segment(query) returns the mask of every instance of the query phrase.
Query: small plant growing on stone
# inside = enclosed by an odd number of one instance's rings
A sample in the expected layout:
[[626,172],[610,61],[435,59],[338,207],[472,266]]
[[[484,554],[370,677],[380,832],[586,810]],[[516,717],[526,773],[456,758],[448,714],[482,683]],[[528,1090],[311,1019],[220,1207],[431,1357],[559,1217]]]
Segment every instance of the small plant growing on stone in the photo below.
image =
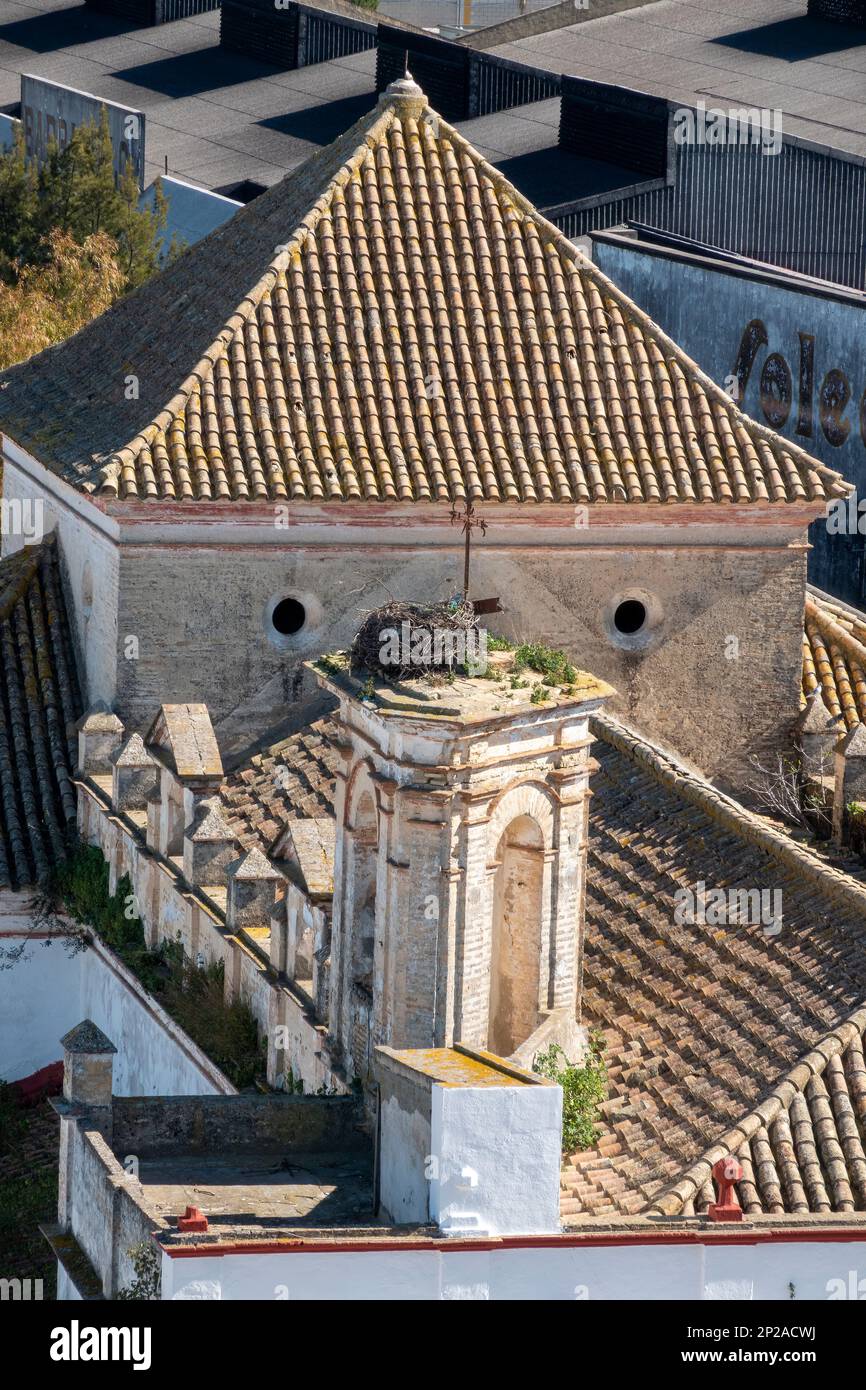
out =
[[603,1055],[606,1044],[600,1033],[594,1029],[589,1036],[585,1060],[579,1064],[572,1063],[558,1044],[552,1043],[547,1050],[537,1054],[533,1064],[533,1071],[558,1083],[563,1089],[563,1111],[562,1144],[564,1153],[569,1154],[589,1148],[595,1143],[599,1136],[597,1125],[600,1114],[600,1106],[607,1094],[607,1074]]
[[155,1244],[148,1242],[141,1242],[127,1250],[135,1272],[135,1277],[132,1283],[117,1293],[117,1299],[131,1301],[158,1301],[160,1296],[161,1276],[159,1253]]
[[543,703],[548,699],[548,695],[542,684],[534,688],[530,697],[530,704],[537,705]]
[[337,674],[344,673],[348,670],[349,664],[347,658],[341,653],[326,653],[319,659],[319,665],[326,671],[332,674]]
[[284,1091],[288,1094],[304,1094],[304,1085],[303,1080],[299,1077],[295,1077],[291,1065],[285,1070]]
[[528,668],[547,678],[547,683],[554,685],[573,684],[577,676],[576,670],[563,651],[535,643],[523,643],[515,651],[515,670]]

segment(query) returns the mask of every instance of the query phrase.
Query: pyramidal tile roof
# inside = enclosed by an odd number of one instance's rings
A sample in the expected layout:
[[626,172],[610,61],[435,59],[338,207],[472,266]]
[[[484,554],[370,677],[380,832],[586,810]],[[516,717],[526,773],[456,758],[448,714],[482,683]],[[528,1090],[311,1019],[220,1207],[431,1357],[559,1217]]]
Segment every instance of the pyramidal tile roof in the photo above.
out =
[[62,589],[55,542],[51,536],[39,546],[27,547],[0,561],[0,889],[18,890],[35,883],[64,852],[66,831],[76,818],[76,798],[71,779],[74,763],[71,724],[82,712],[70,631]]
[[0,384],[0,425],[12,439],[82,488],[110,498],[221,501],[448,502],[465,498],[524,503],[817,503],[850,490],[838,475],[740,412],[732,400],[590,263],[451,127],[435,114],[414,82],[393,83],[370,116],[72,339],[7,372]]
[[820,687],[829,714],[843,717],[847,729],[866,720],[866,615],[812,588],[806,594],[803,651],[803,700]]

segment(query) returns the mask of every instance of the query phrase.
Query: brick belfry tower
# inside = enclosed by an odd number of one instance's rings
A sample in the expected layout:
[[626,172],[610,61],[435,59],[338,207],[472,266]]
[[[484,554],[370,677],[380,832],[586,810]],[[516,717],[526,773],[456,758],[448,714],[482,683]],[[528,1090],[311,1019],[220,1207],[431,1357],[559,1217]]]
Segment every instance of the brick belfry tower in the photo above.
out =
[[343,653],[310,664],[321,685],[338,698],[343,762],[336,789],[337,831],[331,948],[329,1031],[332,1046],[350,1074],[367,1078],[375,1045],[427,1049],[459,1042],[528,1063],[537,1049],[557,1040],[567,1049],[575,1044],[581,971],[590,756],[589,717],[613,691],[608,685],[580,671],[566,688],[550,689],[530,671],[513,678],[507,669],[512,654],[495,653],[487,677],[460,678],[438,687],[420,679],[393,685],[351,668]]

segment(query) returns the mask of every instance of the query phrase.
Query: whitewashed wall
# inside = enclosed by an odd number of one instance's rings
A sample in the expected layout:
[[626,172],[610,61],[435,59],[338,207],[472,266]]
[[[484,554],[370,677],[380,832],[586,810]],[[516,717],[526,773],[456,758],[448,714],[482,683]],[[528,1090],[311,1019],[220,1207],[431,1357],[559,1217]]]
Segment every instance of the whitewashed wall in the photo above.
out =
[[[8,1082],[20,1080],[59,1060],[61,1055],[58,1039],[80,1020],[80,956],[70,956],[62,940],[30,939],[23,957],[10,968],[0,970],[0,1079]],[[14,949],[28,939],[24,936],[29,920],[28,907],[29,895],[0,892],[0,947]]]
[[840,1279],[853,1289],[850,1271],[866,1275],[865,1241],[790,1241],[744,1245],[635,1244],[586,1248],[576,1246],[459,1250],[319,1251],[174,1259],[164,1256],[162,1286],[164,1299],[220,1298],[230,1300],[474,1300],[574,1301],[789,1300],[797,1300],[828,1300]]
[[234,1089],[222,1074],[146,992],[129,972],[97,943],[82,955],[79,1018],[90,1018],[118,1047],[113,1073],[113,1092],[117,1095],[169,1095],[234,1094]]
[[[61,1059],[60,1037],[84,1018],[91,1018],[119,1048],[114,1064],[113,1090],[116,1095],[159,1095],[234,1094],[234,1087],[147,993],[130,972],[99,943],[71,956],[61,940],[35,940],[28,945],[25,957],[8,970],[0,970],[0,1080],[18,1081]],[[23,938],[9,935],[7,926],[1,943],[8,946]],[[0,924],[12,918],[0,900]]]

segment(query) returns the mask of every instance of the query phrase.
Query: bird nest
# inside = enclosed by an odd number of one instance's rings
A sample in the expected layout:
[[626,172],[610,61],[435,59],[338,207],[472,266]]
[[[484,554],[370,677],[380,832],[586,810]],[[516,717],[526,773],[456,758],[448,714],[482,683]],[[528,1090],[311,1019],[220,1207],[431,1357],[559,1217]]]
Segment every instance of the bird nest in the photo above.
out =
[[446,676],[462,669],[484,664],[483,636],[478,629],[472,603],[460,598],[447,603],[421,604],[393,601],[369,613],[355,637],[351,650],[352,664],[392,681],[434,675]]

